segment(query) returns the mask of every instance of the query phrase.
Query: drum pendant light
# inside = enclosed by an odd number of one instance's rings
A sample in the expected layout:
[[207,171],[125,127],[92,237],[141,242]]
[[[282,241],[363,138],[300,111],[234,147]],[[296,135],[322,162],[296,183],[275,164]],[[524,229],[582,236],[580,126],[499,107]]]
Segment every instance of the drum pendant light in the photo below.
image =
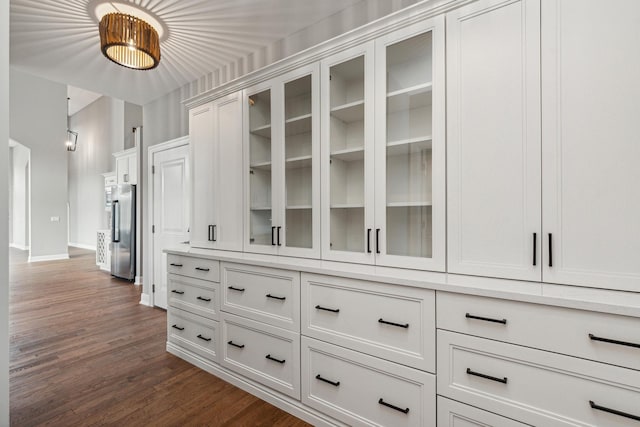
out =
[[157,31],[145,21],[134,16],[122,13],[110,13],[103,16],[100,22],[99,27],[101,46],[102,53],[110,60],[125,67],[138,70],[149,70],[157,67],[160,60],[160,45]]

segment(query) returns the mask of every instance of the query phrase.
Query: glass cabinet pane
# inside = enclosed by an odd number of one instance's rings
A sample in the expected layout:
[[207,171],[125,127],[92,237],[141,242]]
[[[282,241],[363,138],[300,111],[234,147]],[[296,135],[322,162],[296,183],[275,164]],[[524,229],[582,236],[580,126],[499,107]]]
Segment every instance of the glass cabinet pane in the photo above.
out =
[[272,163],[271,153],[272,143],[271,138],[272,134],[271,125],[271,94],[269,89],[249,97],[249,116],[250,196],[250,243],[258,245],[271,245],[272,233]]
[[386,237],[386,253],[392,255],[430,258],[432,254],[432,33],[428,32],[403,41],[387,46],[386,57],[387,78],[386,83]]
[[365,252],[365,225],[364,162],[365,158],[364,147],[364,90],[365,64],[363,55],[330,68],[330,107],[329,139],[330,143],[330,227],[331,250],[361,252]]
[[300,248],[313,248],[312,171],[312,81],[311,74],[287,83],[284,87],[285,127],[285,208],[286,246]]

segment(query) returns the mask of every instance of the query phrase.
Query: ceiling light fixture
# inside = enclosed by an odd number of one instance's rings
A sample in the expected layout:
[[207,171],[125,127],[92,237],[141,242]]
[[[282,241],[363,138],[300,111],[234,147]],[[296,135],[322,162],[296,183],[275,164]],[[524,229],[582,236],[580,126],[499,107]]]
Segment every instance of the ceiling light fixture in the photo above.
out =
[[122,13],[110,13],[103,16],[100,22],[99,27],[102,53],[109,59],[125,67],[138,70],[149,70],[157,67],[160,60],[160,45],[157,31],[145,21],[134,16]]

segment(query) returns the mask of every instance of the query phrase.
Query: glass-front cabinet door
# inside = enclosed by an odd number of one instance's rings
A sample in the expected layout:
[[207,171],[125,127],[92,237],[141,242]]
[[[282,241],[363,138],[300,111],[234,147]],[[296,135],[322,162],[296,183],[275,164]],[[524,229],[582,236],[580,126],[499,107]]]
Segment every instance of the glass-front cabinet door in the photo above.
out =
[[374,220],[373,213],[374,191],[373,168],[374,163],[373,134],[373,41],[343,52],[322,61],[322,67],[323,169],[323,253],[323,258],[341,261],[374,262]]
[[444,18],[438,17],[376,39],[376,124],[375,128],[376,162],[375,222],[376,246],[376,263],[382,265],[444,271],[445,216],[444,59]]

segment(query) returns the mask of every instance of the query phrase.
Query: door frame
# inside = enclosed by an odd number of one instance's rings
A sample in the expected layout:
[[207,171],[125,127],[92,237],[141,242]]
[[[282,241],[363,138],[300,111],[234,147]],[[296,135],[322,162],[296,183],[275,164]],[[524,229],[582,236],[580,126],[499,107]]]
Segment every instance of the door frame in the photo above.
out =
[[[189,145],[189,135],[181,137],[150,146],[147,151],[147,166],[146,181],[148,184],[145,189],[147,193],[147,207],[146,211],[144,232],[145,232],[143,255],[144,261],[144,277],[149,278],[144,281],[140,304],[155,307],[154,294],[152,290],[152,286],[155,282],[153,263],[154,239],[152,230],[154,214],[154,185],[152,163],[154,154],[171,149]],[[190,189],[188,192],[190,197]]]

